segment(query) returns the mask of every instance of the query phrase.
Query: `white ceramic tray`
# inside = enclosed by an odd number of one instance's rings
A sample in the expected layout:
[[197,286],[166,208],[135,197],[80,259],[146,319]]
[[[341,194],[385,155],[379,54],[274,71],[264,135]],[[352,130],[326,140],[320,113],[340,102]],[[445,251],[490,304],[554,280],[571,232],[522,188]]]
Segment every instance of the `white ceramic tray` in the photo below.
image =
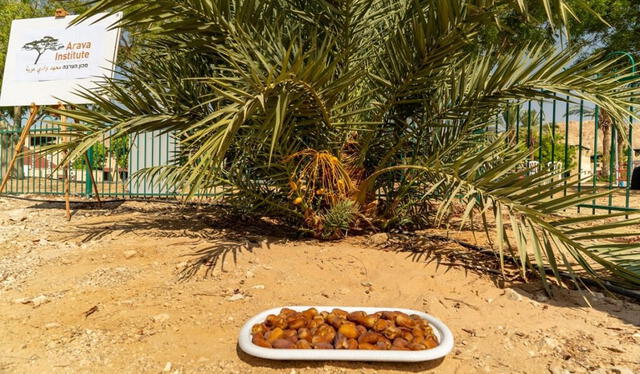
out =
[[414,310],[389,307],[353,307],[331,306],[287,306],[285,307],[300,312],[313,307],[320,311],[330,312],[333,308],[338,308],[348,312],[363,311],[370,314],[380,311],[399,311],[409,314],[416,314],[429,322],[440,343],[437,347],[431,349],[418,351],[382,350],[344,350],[332,349],[326,350],[304,349],[274,349],[261,347],[252,343],[251,330],[253,325],[261,323],[271,314],[278,314],[283,307],[275,308],[264,311],[249,319],[241,329],[239,339],[239,346],[245,353],[257,357],[275,360],[315,360],[366,361],[407,362],[418,362],[438,359],[447,355],[452,349],[454,345],[454,338],[449,328],[438,319],[428,314]]

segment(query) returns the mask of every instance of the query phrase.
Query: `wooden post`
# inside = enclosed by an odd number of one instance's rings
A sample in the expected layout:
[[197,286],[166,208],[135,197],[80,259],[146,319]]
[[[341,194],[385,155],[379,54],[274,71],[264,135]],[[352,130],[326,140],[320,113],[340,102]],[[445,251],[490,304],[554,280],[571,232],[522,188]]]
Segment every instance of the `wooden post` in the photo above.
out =
[[[70,186],[69,169],[70,163],[68,159],[63,166],[64,189],[65,197],[65,203],[66,217],[69,222],[71,220],[70,201]],[[60,123],[66,123],[67,119],[66,115],[60,115]],[[65,108],[64,104],[60,103],[59,102],[58,107],[59,110],[64,110]],[[66,149],[63,153],[63,160],[67,155]],[[68,127],[63,125],[63,131],[66,132]],[[63,142],[68,139],[64,136]]]
[[37,114],[39,107],[33,103],[31,106],[31,113],[26,124],[25,125],[21,134],[17,145],[12,158],[8,166],[5,174],[0,185],[0,195],[3,191],[9,179],[16,161],[20,153],[31,128],[35,122]]

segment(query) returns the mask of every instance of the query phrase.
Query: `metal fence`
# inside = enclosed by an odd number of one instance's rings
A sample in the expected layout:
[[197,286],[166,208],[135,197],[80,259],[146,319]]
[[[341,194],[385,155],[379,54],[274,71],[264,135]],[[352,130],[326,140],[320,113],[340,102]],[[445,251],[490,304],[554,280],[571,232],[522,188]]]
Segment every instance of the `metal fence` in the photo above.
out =
[[608,196],[594,200],[589,204],[579,204],[578,211],[587,208],[595,214],[597,210],[620,211],[628,211],[640,209],[640,165],[638,159],[640,155],[640,131],[634,131],[633,117],[628,118],[631,124],[625,140],[620,136],[612,119],[598,107],[584,101],[573,103],[568,100],[529,101],[524,104],[508,106],[506,110],[496,117],[495,125],[489,126],[486,130],[497,132],[511,131],[512,136],[508,139],[512,144],[531,150],[531,156],[526,165],[534,171],[544,168],[562,171],[561,175],[579,177],[580,181],[573,187],[564,186],[563,195],[578,191],[611,192]]
[[[498,132],[511,131],[510,141],[515,145],[531,149],[531,157],[527,162],[529,168],[550,168],[563,171],[564,175],[580,176],[583,180],[576,186],[565,188],[561,193],[566,194],[582,190],[611,191],[611,195],[580,206],[583,211],[589,210],[594,213],[598,210],[621,211],[640,209],[640,183],[640,163],[636,160],[640,158],[640,131],[629,130],[627,143],[619,137],[613,124],[608,120],[603,123],[603,113],[591,103],[582,102],[572,104],[554,99],[553,101],[532,101],[524,104],[508,106],[486,130]],[[168,163],[176,149],[176,144],[168,134],[148,133],[132,139],[104,139],[88,152],[88,159],[93,171],[92,179],[85,159],[72,160],[69,167],[71,196],[91,197],[94,193],[93,180],[101,196],[114,197],[175,197],[183,194],[172,187],[141,178],[132,178],[136,171]],[[31,130],[25,144],[27,153],[19,159],[5,192],[12,194],[64,195],[63,169],[58,167],[62,154],[46,155],[38,152],[40,148],[59,140],[49,134],[61,131],[56,127],[47,127],[42,122]],[[0,179],[6,172],[6,168],[20,134],[20,129],[0,129]],[[213,196],[216,191],[211,192],[200,196]]]
[[[64,195],[64,168],[58,168],[63,157],[62,153],[52,154],[44,154],[39,152],[41,148],[58,141],[58,137],[49,135],[61,132],[58,127],[45,127],[41,124],[32,128],[25,142],[22,156],[18,158],[6,188],[5,192],[11,194]],[[68,171],[70,182],[70,193],[74,196],[93,196],[94,179],[99,193],[106,196],[128,196],[127,171],[126,160],[124,166],[117,151],[107,140],[93,147],[87,154],[89,161],[93,167],[93,180],[87,166],[87,161],[83,158],[70,161]],[[22,129],[0,129],[0,178],[4,177],[9,163],[20,135]]]

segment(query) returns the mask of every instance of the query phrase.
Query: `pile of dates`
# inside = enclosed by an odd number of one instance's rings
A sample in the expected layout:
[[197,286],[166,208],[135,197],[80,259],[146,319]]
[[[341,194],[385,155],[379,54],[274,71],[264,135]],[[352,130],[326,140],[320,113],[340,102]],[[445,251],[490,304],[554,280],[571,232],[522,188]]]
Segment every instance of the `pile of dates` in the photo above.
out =
[[323,349],[376,350],[424,350],[436,347],[439,343],[427,321],[414,314],[410,315],[396,311],[386,311],[369,314],[362,311],[348,312],[338,309],[334,309],[330,312],[319,312],[314,308],[299,312],[284,307],[278,315],[269,315],[263,323],[257,324],[252,327],[252,342],[260,347],[282,349]]

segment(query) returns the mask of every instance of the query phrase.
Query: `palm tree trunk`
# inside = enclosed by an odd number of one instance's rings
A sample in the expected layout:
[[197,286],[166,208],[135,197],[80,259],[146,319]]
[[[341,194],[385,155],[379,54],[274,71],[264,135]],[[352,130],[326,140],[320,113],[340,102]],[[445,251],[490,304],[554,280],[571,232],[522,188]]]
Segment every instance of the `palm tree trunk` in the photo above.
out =
[[[618,169],[617,170],[621,171],[626,163],[626,154],[624,151],[624,146],[623,148],[624,141],[623,136],[618,131],[616,146],[617,144],[617,148],[616,157],[617,157],[616,164]],[[624,174],[619,176],[621,181],[622,180],[626,180],[626,173]]]
[[602,138],[603,146],[603,151],[601,159],[602,163],[602,178],[608,178],[610,174],[610,170],[611,134],[611,121],[609,116],[604,109],[601,109],[599,117],[600,127],[603,133],[603,140]]

